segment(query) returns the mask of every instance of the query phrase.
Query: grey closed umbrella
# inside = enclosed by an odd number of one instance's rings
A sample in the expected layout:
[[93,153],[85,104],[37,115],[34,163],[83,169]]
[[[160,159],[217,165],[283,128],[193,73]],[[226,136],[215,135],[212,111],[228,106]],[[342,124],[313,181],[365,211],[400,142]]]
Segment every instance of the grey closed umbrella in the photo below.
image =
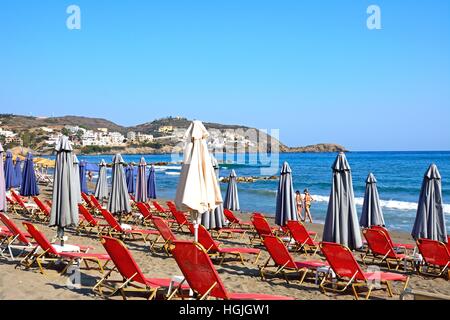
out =
[[385,226],[383,214],[381,207],[377,185],[377,181],[374,175],[371,172],[366,179],[366,186],[363,205],[362,212],[360,219],[360,226],[365,228],[369,228],[373,226]]
[[416,217],[412,232],[412,237],[417,240],[417,239],[424,238],[443,242],[447,243],[447,233],[443,208],[442,191],[442,185],[441,176],[436,165],[432,164],[425,174],[422,185]]
[[125,163],[121,155],[117,154],[113,159],[112,170],[112,183],[111,192],[108,203],[108,209],[111,213],[119,215],[119,221],[121,221],[121,215],[125,213],[130,213],[131,211],[130,199],[127,186],[125,173],[123,167]]
[[99,174],[98,179],[97,181],[94,196],[102,202],[106,199],[108,198],[109,192],[107,177],[107,165],[103,158],[99,164]]
[[142,156],[138,165],[137,177],[136,178],[136,189],[135,194],[137,203],[138,202],[147,202],[148,199],[147,194],[147,188],[146,173],[147,163],[146,163],[144,158]]
[[78,203],[80,196],[80,192],[79,185],[74,184],[73,181],[79,181],[79,175],[75,175],[74,164],[74,156],[72,153],[72,147],[68,137],[62,135],[55,147],[56,155],[54,176],[52,204],[51,211],[50,221],[49,225],[58,227],[57,236],[61,241],[61,245],[64,245],[64,229],[69,226],[74,226],[78,225],[79,218],[78,209]]
[[275,223],[280,226],[286,225],[287,221],[292,220],[298,220],[297,209],[294,190],[293,186],[292,175],[292,171],[288,163],[284,161],[280,174],[281,174],[278,188],[277,197],[276,208]]
[[[201,223],[205,228],[209,230],[214,229],[218,229],[223,228],[225,224],[225,220],[223,202],[215,209],[203,214]],[[212,155],[211,159],[215,174],[216,174],[217,181],[219,184],[219,169],[220,171],[219,165],[216,159]]]
[[362,241],[354,197],[351,169],[344,153],[340,153],[337,157],[332,167],[333,173],[332,185],[323,235],[323,241],[337,243],[344,245],[352,249],[358,249],[362,247]]
[[[74,190],[79,190],[78,194],[78,198],[77,202],[80,203],[82,203],[81,189],[81,184],[80,179],[75,179],[71,181],[71,183],[73,186]],[[72,154],[73,158],[73,166],[74,176],[78,176],[79,178],[79,161],[76,155],[74,154]]]
[[240,209],[238,192],[237,185],[237,176],[233,168],[229,177],[229,181],[225,199],[224,202],[224,208],[235,211],[239,211]]

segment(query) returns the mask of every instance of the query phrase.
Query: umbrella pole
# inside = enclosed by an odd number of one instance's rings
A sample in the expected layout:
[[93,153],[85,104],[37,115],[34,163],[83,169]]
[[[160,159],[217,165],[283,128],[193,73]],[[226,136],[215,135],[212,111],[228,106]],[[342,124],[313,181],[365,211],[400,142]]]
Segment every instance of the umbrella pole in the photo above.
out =
[[57,236],[60,240],[61,247],[62,246],[64,246],[64,227],[58,227],[57,232]]

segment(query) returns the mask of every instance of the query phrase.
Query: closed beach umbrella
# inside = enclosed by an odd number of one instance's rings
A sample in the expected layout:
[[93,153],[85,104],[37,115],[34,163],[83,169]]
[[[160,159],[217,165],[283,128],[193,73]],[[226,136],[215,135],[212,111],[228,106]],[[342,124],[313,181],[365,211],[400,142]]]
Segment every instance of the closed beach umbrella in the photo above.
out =
[[276,210],[275,223],[280,226],[286,225],[287,221],[294,220],[298,220],[297,209],[295,195],[293,186],[292,175],[292,171],[288,163],[284,161],[280,174],[281,174],[278,189],[277,195]]
[[22,162],[17,156],[14,169],[15,175],[15,187],[20,187],[22,182],[22,170],[21,166]]
[[125,164],[121,155],[119,153],[113,157],[112,172],[112,181],[111,192],[108,203],[108,209],[111,213],[119,215],[119,220],[121,220],[121,215],[125,213],[130,213],[131,211],[130,199],[127,187],[125,174],[123,166]]
[[72,152],[72,147],[68,137],[62,135],[55,147],[56,155],[56,165],[54,173],[54,178],[52,204],[50,221],[49,225],[58,227],[57,236],[61,241],[61,245],[64,245],[64,229],[69,226],[77,226],[79,221],[78,204],[80,193],[79,185],[73,183],[74,180],[79,181],[79,176],[75,175],[74,164],[74,160]]
[[107,167],[106,162],[102,159],[99,165],[99,174],[95,190],[95,197],[101,201],[108,198],[109,192],[107,178]]
[[147,190],[146,171],[147,165],[144,158],[142,156],[138,165],[138,168],[136,180],[136,201],[139,202],[147,202],[148,198],[147,197]]
[[7,210],[6,196],[5,181],[5,177],[3,167],[3,156],[4,150],[2,145],[0,142],[0,211],[6,212]]
[[351,169],[346,158],[344,153],[340,153],[337,157],[332,167],[333,175],[332,186],[325,223],[323,235],[323,241],[337,243],[348,246],[351,249],[358,249],[362,247],[362,242],[359,223],[355,204],[353,187]]
[[134,194],[136,188],[134,176],[134,168],[133,164],[130,164],[130,165],[126,167],[125,173],[126,175],[126,179],[127,189],[129,194]]
[[417,239],[424,238],[443,242],[447,243],[447,232],[443,207],[442,190],[442,185],[441,176],[436,165],[432,164],[425,174],[422,185],[416,218],[412,232],[412,237],[417,240]]
[[74,190],[78,190],[77,195],[78,199],[77,201],[78,203],[82,203],[81,191],[80,174],[79,165],[79,161],[77,157],[73,152],[72,154],[73,168],[73,176],[78,178],[71,180],[71,184],[73,185]]
[[360,219],[360,226],[365,228],[369,228],[373,226],[385,226],[385,224],[380,202],[377,186],[377,181],[374,175],[370,173],[366,181],[366,186],[361,218]]
[[[225,224],[225,220],[223,203],[222,203],[216,207],[216,209],[207,212],[202,215],[202,219],[201,223],[205,228],[209,230],[214,229],[221,229]],[[216,159],[211,155],[212,164],[216,175],[217,183],[219,183],[219,172],[220,168],[218,163]],[[219,189],[220,191],[220,184]]]
[[238,192],[237,185],[237,176],[234,170],[232,170],[230,175],[229,177],[229,181],[225,199],[224,202],[224,208],[235,211],[239,211],[240,209]]
[[198,225],[201,221],[201,215],[204,213],[214,209],[223,202],[219,186],[208,150],[206,140],[210,136],[203,124],[199,121],[193,121],[184,135],[184,141],[185,141],[183,162],[176,194],[175,202],[178,209],[191,211],[191,215],[194,223],[195,233],[195,241],[198,241]]
[[14,171],[13,158],[11,151],[7,151],[4,166],[5,185],[7,191],[14,187],[15,173]]
[[155,169],[154,165],[151,165],[150,169],[147,183],[149,184],[147,186],[148,198],[152,199],[156,199],[157,198],[156,191],[156,180]]
[[81,161],[79,164],[79,175],[81,192],[88,194],[89,193],[87,184],[86,171],[86,163],[85,161]]
[[27,157],[24,164],[23,176],[20,191],[20,195],[28,197],[35,196],[39,195],[39,189],[37,183],[34,167],[33,157],[31,153],[28,153]]

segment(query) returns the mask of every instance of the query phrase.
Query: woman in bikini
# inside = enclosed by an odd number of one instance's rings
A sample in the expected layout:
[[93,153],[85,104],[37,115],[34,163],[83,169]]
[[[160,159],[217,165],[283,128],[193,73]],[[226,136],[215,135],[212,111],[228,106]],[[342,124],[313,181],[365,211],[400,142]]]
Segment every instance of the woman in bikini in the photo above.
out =
[[304,217],[302,215],[303,205],[303,201],[301,193],[297,189],[296,194],[296,196],[295,197],[297,209],[298,219],[302,221],[304,221]]
[[304,192],[304,199],[305,217],[305,222],[307,218],[308,220],[309,218],[310,223],[313,223],[313,220],[310,211],[311,204],[314,200],[311,196],[308,189],[305,189]]

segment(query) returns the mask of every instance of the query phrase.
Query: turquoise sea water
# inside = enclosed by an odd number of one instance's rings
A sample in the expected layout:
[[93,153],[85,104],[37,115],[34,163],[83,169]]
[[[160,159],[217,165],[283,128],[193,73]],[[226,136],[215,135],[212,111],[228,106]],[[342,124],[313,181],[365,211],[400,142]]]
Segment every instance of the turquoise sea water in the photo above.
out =
[[[383,210],[388,227],[393,230],[410,231],[413,225],[423,176],[429,165],[434,162],[438,167],[442,176],[443,196],[446,214],[450,214],[450,152],[354,152],[346,154],[352,170],[354,188],[358,212],[360,214],[365,187],[365,180],[369,172],[374,173],[378,181],[378,186]],[[335,152],[321,154],[280,154],[280,167],[284,160],[289,163],[293,171],[294,188],[302,191],[307,187],[315,199],[311,209],[315,222],[324,222],[331,183],[331,166],[336,156]],[[259,181],[254,183],[242,183],[238,184],[241,210],[247,212],[257,211],[273,215],[275,208],[276,193],[278,181]],[[157,185],[158,197],[165,198],[174,198],[179,175],[180,165],[167,166],[157,168]],[[221,177],[229,175],[231,169],[235,169],[238,176],[261,176],[261,167],[257,165],[248,163],[248,156],[246,163],[222,164],[220,173]],[[172,161],[171,155],[144,155],[147,163],[167,161]],[[85,160],[91,163],[97,163],[102,159],[110,163],[112,156],[79,156],[79,160]],[[123,155],[124,160],[128,162],[138,162],[142,155]],[[226,184],[220,184],[224,197],[226,190]],[[446,223],[450,227],[449,218]],[[218,157],[219,163],[222,158]]]

